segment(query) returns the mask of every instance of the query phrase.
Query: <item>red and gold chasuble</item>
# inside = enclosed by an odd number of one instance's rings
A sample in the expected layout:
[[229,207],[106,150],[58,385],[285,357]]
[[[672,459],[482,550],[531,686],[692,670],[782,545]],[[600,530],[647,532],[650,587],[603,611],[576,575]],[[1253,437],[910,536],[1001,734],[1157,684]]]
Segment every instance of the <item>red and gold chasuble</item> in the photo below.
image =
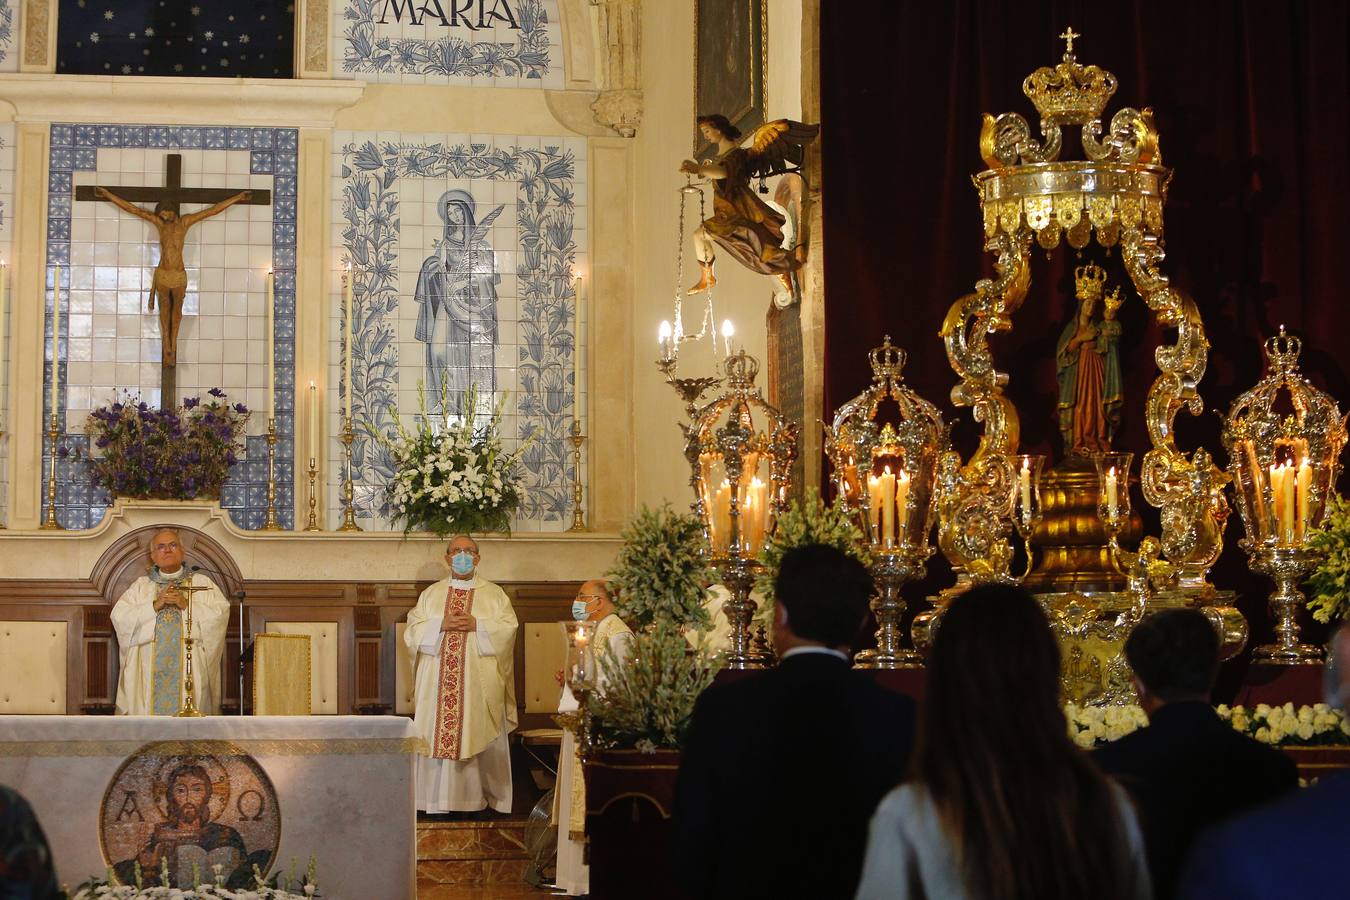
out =
[[[433,758],[460,760],[463,735],[466,679],[465,672],[468,632],[450,631],[443,633],[438,681],[438,704],[432,751]],[[448,590],[443,616],[471,614],[474,591],[452,588]]]

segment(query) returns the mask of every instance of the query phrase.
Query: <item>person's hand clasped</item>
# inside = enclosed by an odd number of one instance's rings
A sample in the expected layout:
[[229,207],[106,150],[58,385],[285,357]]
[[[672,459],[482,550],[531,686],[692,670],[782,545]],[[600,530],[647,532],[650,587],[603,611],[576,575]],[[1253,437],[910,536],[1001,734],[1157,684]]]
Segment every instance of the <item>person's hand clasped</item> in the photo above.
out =
[[442,631],[470,632],[476,630],[476,618],[469,614],[449,614],[444,617],[442,624]]
[[154,604],[154,608],[157,612],[168,606],[184,609],[186,605],[186,601],[182,593],[173,585],[162,590],[159,594]]

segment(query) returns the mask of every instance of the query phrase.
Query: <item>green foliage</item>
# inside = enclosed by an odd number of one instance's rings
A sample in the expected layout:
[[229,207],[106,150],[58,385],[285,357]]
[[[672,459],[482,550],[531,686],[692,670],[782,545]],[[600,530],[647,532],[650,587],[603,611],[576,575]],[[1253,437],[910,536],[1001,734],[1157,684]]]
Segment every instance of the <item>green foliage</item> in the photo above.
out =
[[827,504],[816,489],[808,488],[802,505],[794,500],[787,511],[780,516],[773,534],[766,542],[760,558],[763,566],[757,577],[755,588],[764,598],[756,614],[757,621],[768,629],[772,619],[774,600],[774,586],[784,554],[791,549],[810,544],[823,544],[837,548],[865,565],[870,565],[871,559],[866,540],[860,529],[842,507]]
[[644,506],[621,533],[624,543],[614,567],[607,576],[618,591],[615,602],[617,614],[636,631],[663,622],[705,630],[712,624],[703,605],[708,584],[716,580],[715,572],[707,565],[708,552],[702,526],[693,515],[675,513],[667,503],[654,511]]
[[1312,595],[1306,603],[1316,620],[1323,623],[1345,618],[1350,610],[1350,600],[1347,583],[1350,578],[1350,503],[1338,494],[1328,497],[1327,515],[1322,526],[1309,532],[1309,543],[1312,550],[1322,556],[1307,583]]
[[608,651],[601,655],[600,664],[604,677],[604,693],[591,702],[595,739],[601,747],[635,747],[639,749],[676,748],[682,742],[698,695],[712,683],[718,667],[711,655],[702,649],[691,649],[681,628],[670,619],[659,619],[648,628],[634,634],[625,657],[621,661]]

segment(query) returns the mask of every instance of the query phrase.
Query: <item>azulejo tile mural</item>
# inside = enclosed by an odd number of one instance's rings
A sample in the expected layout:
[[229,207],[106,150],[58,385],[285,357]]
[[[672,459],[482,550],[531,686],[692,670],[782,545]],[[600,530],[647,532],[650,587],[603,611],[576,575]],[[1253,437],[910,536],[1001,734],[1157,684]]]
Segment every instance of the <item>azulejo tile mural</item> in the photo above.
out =
[[15,40],[17,33],[18,16],[17,7],[19,0],[0,0],[0,71],[18,71],[18,58]]
[[[266,367],[264,282],[269,269],[275,273],[275,331],[278,509],[283,526],[292,528],[295,282],[297,211],[297,129],[208,126],[56,124],[51,126],[48,191],[46,359],[50,362],[51,310],[55,266],[60,265],[62,290],[61,393],[58,408],[63,456],[58,465],[57,516],[66,528],[89,528],[101,521],[108,498],[92,484],[87,461],[90,443],[84,432],[88,411],[113,401],[123,391],[137,392],[149,404],[158,404],[160,349],[158,315],[145,307],[160,244],[151,227],[107,203],[76,199],[77,187],[96,184],[107,187],[164,185],[168,156],[180,156],[184,187],[271,190],[271,204],[233,207],[190,228],[182,252],[188,280],[178,344],[178,393],[180,400],[218,387],[253,410],[245,451],[222,490],[221,503],[242,528],[260,527],[266,504]],[[44,423],[51,412],[49,368],[44,364]]]
[[478,86],[562,88],[563,80],[557,0],[345,0],[335,6],[333,55],[342,76],[360,80],[420,84],[462,84]]
[[[340,133],[335,136],[334,229],[339,255],[352,264],[354,277],[353,416],[362,434],[355,443],[353,473],[358,516],[366,527],[389,527],[385,485],[394,472],[388,450],[371,435],[392,436],[398,415],[408,423],[419,408],[419,390],[426,388],[428,407],[436,404],[436,384],[445,384],[452,414],[468,413],[458,403],[462,391],[473,383],[483,396],[477,413],[484,413],[494,391],[505,404],[503,426],[508,447],[532,440],[524,455],[526,498],[515,523],[518,530],[561,530],[570,519],[571,457],[567,437],[579,401],[574,373],[577,327],[576,283],[586,231],[584,138]],[[340,396],[342,298],[335,295],[330,318],[330,395]],[[341,458],[330,454],[329,503],[335,517],[340,511],[337,490]],[[336,434],[341,427],[335,410],[327,431]]]

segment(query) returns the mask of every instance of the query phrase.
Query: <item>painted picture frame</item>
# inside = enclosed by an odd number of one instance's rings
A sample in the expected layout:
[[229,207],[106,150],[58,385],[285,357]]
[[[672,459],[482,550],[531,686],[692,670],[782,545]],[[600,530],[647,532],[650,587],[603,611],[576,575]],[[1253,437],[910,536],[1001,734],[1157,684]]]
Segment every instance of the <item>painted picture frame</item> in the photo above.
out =
[[[696,115],[722,114],[744,134],[766,122],[767,14],[766,0],[695,0],[695,41]],[[696,159],[708,159],[716,154],[715,146],[704,139],[695,126],[694,131],[694,154]]]

